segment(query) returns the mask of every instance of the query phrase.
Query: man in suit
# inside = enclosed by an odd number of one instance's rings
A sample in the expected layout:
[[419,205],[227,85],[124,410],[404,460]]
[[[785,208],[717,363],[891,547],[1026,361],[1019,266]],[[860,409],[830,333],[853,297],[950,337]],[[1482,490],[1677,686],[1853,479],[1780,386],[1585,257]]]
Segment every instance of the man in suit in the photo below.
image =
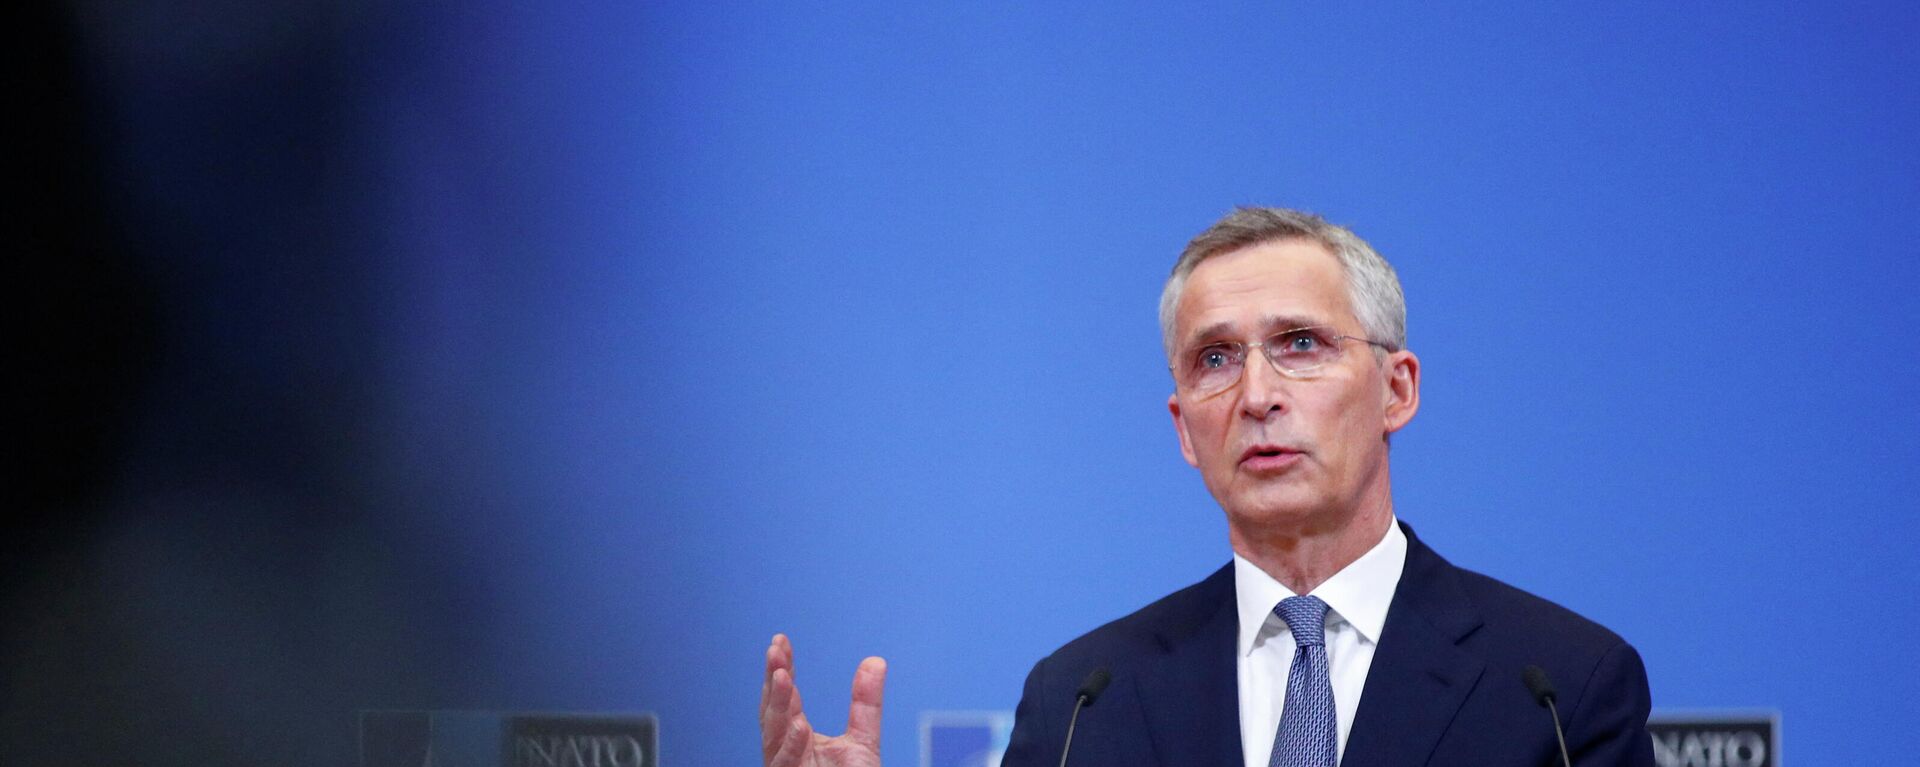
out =
[[[1160,318],[1175,389],[1167,402],[1183,453],[1227,514],[1233,561],[1209,578],[1072,641],[1036,665],[1028,677],[1004,766],[1056,764],[1083,680],[1103,668],[1113,682],[1074,722],[1073,762],[1102,765],[1538,765],[1557,761],[1560,748],[1553,722],[1521,680],[1524,667],[1538,665],[1556,685],[1568,752],[1581,765],[1653,765],[1646,721],[1650,705],[1644,668],[1636,652],[1615,634],[1556,605],[1446,562],[1396,520],[1391,497],[1388,442],[1419,410],[1420,361],[1405,346],[1405,302],[1393,269],[1357,236],[1310,213],[1243,207],[1219,221],[1188,244],[1163,291]],[[835,739],[812,733],[792,683],[792,645],[778,635],[769,649],[761,712],[767,765],[877,765],[883,661],[868,658],[856,673],[848,732]]]

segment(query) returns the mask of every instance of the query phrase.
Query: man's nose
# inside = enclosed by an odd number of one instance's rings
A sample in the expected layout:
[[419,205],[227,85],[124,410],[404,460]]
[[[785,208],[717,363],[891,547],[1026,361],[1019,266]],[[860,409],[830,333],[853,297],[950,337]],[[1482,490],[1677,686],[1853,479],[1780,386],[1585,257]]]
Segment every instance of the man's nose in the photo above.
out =
[[1254,349],[1247,357],[1242,373],[1242,408],[1247,415],[1260,420],[1286,410],[1285,378],[1266,357],[1262,349]]

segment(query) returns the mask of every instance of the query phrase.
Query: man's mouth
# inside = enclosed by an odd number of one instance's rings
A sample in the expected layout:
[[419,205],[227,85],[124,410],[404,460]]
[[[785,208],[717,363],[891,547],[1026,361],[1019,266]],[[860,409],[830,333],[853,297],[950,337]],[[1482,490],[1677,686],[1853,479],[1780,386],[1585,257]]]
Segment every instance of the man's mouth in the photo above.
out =
[[1240,462],[1242,468],[1254,471],[1276,471],[1285,469],[1298,462],[1302,454],[1299,450],[1284,446],[1264,444],[1250,446],[1243,452]]

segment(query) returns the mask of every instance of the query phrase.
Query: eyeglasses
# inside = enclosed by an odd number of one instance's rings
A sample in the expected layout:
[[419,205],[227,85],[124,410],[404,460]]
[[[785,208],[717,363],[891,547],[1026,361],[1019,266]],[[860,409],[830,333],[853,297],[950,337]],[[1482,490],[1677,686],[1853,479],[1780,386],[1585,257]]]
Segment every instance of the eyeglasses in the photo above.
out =
[[1262,349],[1264,358],[1282,375],[1297,380],[1311,379],[1322,375],[1324,366],[1342,358],[1342,342],[1358,341],[1391,351],[1389,344],[1361,337],[1336,334],[1331,327],[1317,326],[1290,329],[1274,334],[1252,345],[1230,341],[1219,341],[1203,344],[1176,357],[1171,369],[1178,385],[1201,398],[1211,397],[1232,387],[1242,378],[1249,350],[1256,347]]

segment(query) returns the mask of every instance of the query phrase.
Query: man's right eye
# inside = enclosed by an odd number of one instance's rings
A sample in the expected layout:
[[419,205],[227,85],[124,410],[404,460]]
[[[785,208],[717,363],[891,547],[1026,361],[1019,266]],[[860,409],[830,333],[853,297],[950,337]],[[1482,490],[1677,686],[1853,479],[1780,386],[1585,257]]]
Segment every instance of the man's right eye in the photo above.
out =
[[1230,364],[1232,358],[1226,349],[1218,347],[1211,347],[1200,352],[1197,357],[1198,366],[1205,370],[1215,370]]

